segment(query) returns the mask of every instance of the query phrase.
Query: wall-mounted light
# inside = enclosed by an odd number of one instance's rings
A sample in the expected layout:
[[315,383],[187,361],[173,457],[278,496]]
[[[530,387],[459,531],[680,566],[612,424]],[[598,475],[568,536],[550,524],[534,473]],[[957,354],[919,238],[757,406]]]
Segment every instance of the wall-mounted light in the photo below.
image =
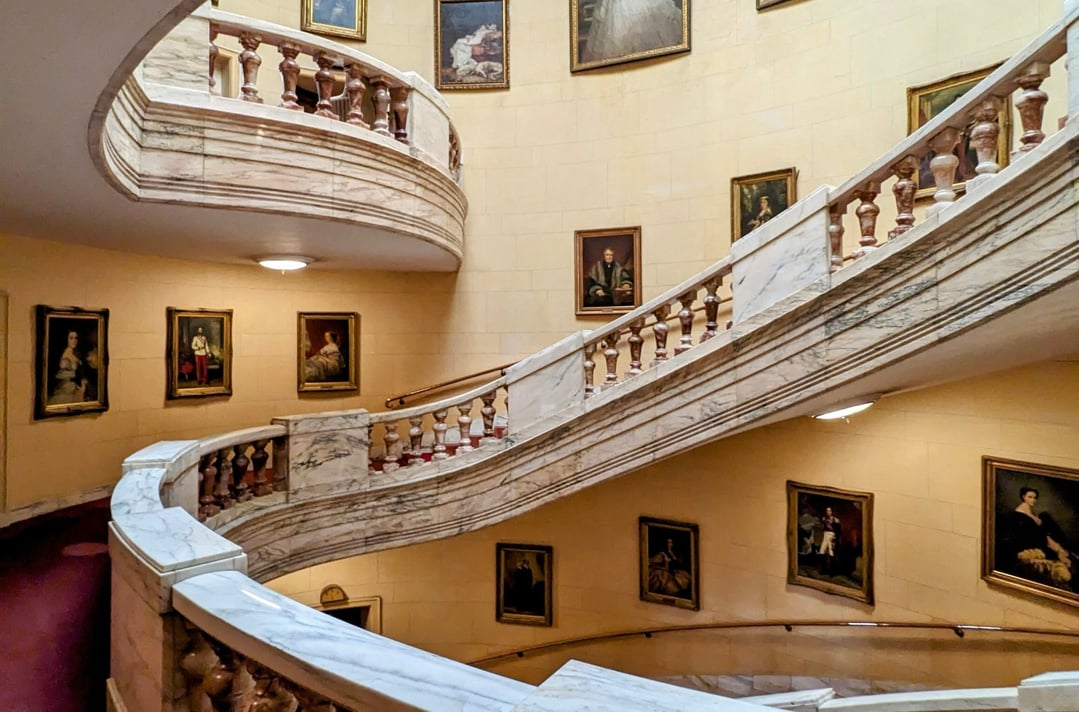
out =
[[291,271],[303,269],[315,260],[311,257],[291,255],[275,255],[257,258],[257,262],[262,266],[269,269],[284,271]]
[[857,398],[838,405],[827,411],[810,416],[819,420],[832,420],[845,419],[869,409],[880,398],[880,394],[873,394]]

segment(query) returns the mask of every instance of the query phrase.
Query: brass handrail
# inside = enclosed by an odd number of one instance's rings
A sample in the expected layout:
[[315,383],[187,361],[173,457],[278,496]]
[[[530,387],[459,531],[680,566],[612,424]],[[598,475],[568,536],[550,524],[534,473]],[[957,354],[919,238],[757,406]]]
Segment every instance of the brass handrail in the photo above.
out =
[[704,630],[731,629],[782,628],[791,633],[796,628],[849,627],[944,630],[953,632],[958,638],[963,638],[968,631],[1054,636],[1079,639],[1079,631],[1005,626],[941,623],[881,621],[790,620],[790,621],[725,622],[646,628],[565,639],[496,654],[470,661],[469,665],[478,666],[507,658],[522,658],[526,655],[550,651],[558,648],[579,646],[590,643],[642,636],[649,638],[656,634]]

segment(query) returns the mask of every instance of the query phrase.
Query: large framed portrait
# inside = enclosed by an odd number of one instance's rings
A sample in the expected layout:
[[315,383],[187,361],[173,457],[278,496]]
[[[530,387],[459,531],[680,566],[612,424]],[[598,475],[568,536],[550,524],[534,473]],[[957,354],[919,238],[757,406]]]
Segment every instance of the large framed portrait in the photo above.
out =
[[35,365],[35,419],[77,415],[108,410],[108,360],[107,341],[108,309],[90,310],[73,307],[56,307],[37,305],[35,310],[36,322]]
[[796,188],[797,170],[792,168],[778,170],[733,178],[731,182],[732,196],[732,242],[743,237],[773,218],[796,201]]
[[188,309],[169,307],[167,311],[167,381],[166,398],[173,399],[222,395],[232,395],[232,310]]
[[788,583],[807,587],[873,604],[873,546],[872,523],[873,494],[810,485],[787,481],[788,505]]
[[982,578],[988,582],[1079,607],[1079,470],[983,456],[983,549]]
[[367,0],[301,0],[301,30],[318,34],[362,41],[366,41],[366,28]]
[[435,76],[437,89],[503,89],[509,87],[510,62],[509,57],[508,0],[435,0]]
[[570,30],[571,72],[579,72],[613,65],[650,59],[690,51],[690,0],[570,0]]
[[657,603],[693,610],[700,610],[698,525],[641,516],[639,520],[639,546],[640,600]]
[[[980,70],[956,75],[929,84],[907,88],[908,118],[908,134],[912,133],[938,115],[967,92],[999,66],[995,65]],[[965,188],[965,182],[976,175],[977,154],[971,143],[970,135],[974,122],[970,121],[963,130],[958,144],[953,152],[959,159],[953,184],[953,190],[960,191]],[[1011,97],[1006,96],[997,119],[1000,128],[997,151],[997,163],[1002,168],[1008,164],[1012,142],[1012,108]],[[930,150],[919,158],[919,167],[915,178],[918,187],[917,198],[931,196],[936,191],[934,178],[930,169],[930,162],[936,155],[934,151]]]
[[575,231],[575,300],[577,316],[625,314],[641,304],[641,257],[640,252],[641,226]]
[[359,360],[358,339],[359,315],[354,312],[317,313],[301,311],[298,315],[298,392],[349,391],[358,389],[358,364]]
[[553,565],[553,550],[552,546],[519,544],[497,543],[496,549],[496,621],[503,623],[546,626],[551,626],[553,619],[552,592]]

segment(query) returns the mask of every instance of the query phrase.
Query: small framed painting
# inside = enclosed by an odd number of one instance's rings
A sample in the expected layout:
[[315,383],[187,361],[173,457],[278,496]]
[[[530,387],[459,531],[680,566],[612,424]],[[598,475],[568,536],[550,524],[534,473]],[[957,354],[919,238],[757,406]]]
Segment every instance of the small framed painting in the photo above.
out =
[[657,603],[693,610],[700,610],[699,574],[698,569],[699,554],[698,550],[699,532],[698,525],[651,518],[641,516],[639,520],[639,546],[640,600]]
[[641,288],[639,275],[641,271],[641,226],[590,230],[575,231],[575,300],[577,316],[625,314],[641,304]]
[[987,457],[983,457],[983,551],[982,578],[988,582],[1054,601],[1079,606],[1079,470]]
[[503,623],[548,626],[552,626],[552,564],[553,550],[552,546],[498,543],[496,547],[496,621]]
[[807,587],[873,604],[873,577],[872,494],[804,484],[787,481],[788,505],[788,583]]
[[508,0],[435,0],[435,76],[437,89],[504,89],[509,87],[509,71]]
[[366,28],[367,0],[301,0],[301,31],[361,41],[366,41]]
[[796,201],[796,187],[797,171],[794,167],[780,170],[733,178],[731,182],[732,192],[732,242],[743,237],[773,218]]
[[90,310],[73,307],[56,307],[37,305],[35,310],[36,322],[35,365],[35,419],[108,411],[108,362],[107,341],[108,309]]
[[640,61],[690,51],[690,0],[570,0],[570,26],[571,72],[579,72],[623,63]]
[[354,312],[321,313],[299,312],[298,320],[298,392],[349,391],[358,389],[358,366],[359,354],[357,346],[358,337],[359,315]]
[[[977,71],[956,75],[928,84],[907,89],[908,117],[908,134],[912,133],[933,119],[966,93],[1000,65],[995,65]],[[971,120],[962,131],[959,142],[953,152],[959,159],[953,182],[953,190],[963,190],[967,180],[977,175],[976,170],[978,158],[970,136],[974,124]],[[997,162],[1001,169],[1008,164],[1012,142],[1011,125],[1012,107],[1010,95],[1004,99],[997,120],[999,128],[997,151]],[[919,157],[919,166],[915,178],[918,188],[916,198],[931,196],[936,190],[934,178],[929,165],[936,154],[931,148],[927,153]]]
[[169,307],[167,311],[167,381],[166,398],[173,399],[222,395],[232,395],[232,310],[184,309]]

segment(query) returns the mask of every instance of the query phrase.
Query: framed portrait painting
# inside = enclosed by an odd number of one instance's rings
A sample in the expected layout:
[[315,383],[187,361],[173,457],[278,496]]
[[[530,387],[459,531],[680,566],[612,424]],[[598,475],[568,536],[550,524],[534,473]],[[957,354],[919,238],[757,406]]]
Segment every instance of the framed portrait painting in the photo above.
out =
[[641,304],[641,287],[640,283],[641,263],[640,249],[641,235],[641,226],[575,231],[575,300],[577,316],[604,315],[626,313]]
[[693,610],[700,610],[698,531],[698,525],[651,518],[641,516],[639,520],[639,546],[640,600],[658,603]]
[[640,61],[690,51],[690,0],[570,0],[570,30],[571,72],[579,72],[623,63]]
[[871,493],[841,490],[787,481],[788,505],[788,583],[807,587],[873,604],[873,547],[872,524],[873,497]]
[[366,41],[366,28],[367,0],[301,0],[301,31],[361,41]]
[[349,391],[358,389],[358,338],[359,316],[356,312],[317,313],[299,312],[298,320],[298,392]]
[[983,456],[983,549],[982,578],[988,582],[1079,607],[1079,470]]
[[797,170],[793,168],[784,169],[733,178],[731,182],[732,196],[732,242],[743,237],[773,218],[796,201],[796,188]]
[[551,626],[553,621],[552,602],[552,564],[553,550],[552,546],[498,543],[496,547],[496,620],[502,623]]
[[[957,75],[925,85],[907,88],[908,113],[908,134],[912,133],[933,119],[966,93],[1000,65],[996,65],[976,71]],[[967,180],[975,176],[978,159],[976,151],[971,142],[970,134],[974,124],[972,119],[962,131],[959,142],[953,152],[959,159],[953,182],[953,190],[962,190]],[[1010,95],[1004,100],[997,118],[999,129],[997,151],[997,163],[1002,168],[1008,164],[1012,140],[1011,127],[1012,107]],[[934,178],[930,169],[930,161],[937,155],[931,150],[919,157],[919,166],[915,179],[918,187],[917,198],[931,196],[936,191]]]
[[166,398],[173,399],[222,395],[231,395],[232,388],[232,310],[186,309],[169,307],[167,311],[167,381]]
[[90,310],[73,307],[56,307],[37,305],[35,311],[36,322],[35,345],[35,419],[108,411],[108,358],[107,343],[108,309]]
[[508,0],[435,0],[435,76],[437,89],[503,89],[509,87],[509,73]]

